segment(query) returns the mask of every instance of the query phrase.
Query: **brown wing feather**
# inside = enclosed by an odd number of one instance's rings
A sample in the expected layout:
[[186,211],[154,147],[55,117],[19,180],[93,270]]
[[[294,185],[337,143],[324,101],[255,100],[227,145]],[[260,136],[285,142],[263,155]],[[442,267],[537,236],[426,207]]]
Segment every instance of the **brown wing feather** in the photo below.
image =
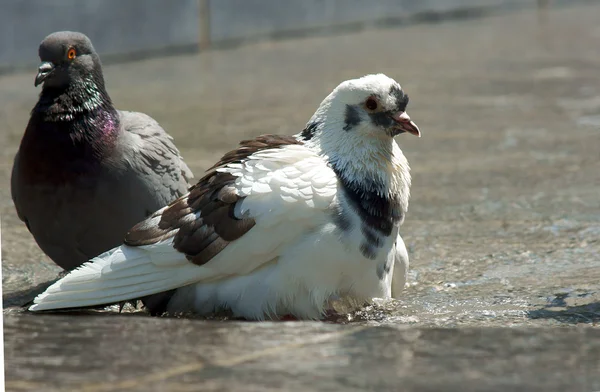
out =
[[276,148],[292,144],[304,144],[292,136],[262,135],[255,139],[242,141],[239,148],[227,153],[191,188],[189,193],[172,202],[166,209],[156,212],[146,220],[133,227],[125,238],[125,244],[132,246],[149,245],[173,237],[173,247],[186,255],[189,260],[196,264],[201,265],[207,262],[226,247],[231,242],[241,237],[256,224],[252,218],[237,218],[234,214],[235,205],[242,199],[234,187],[235,177],[229,173],[218,172],[217,169],[233,163],[241,163],[251,155],[262,150]]

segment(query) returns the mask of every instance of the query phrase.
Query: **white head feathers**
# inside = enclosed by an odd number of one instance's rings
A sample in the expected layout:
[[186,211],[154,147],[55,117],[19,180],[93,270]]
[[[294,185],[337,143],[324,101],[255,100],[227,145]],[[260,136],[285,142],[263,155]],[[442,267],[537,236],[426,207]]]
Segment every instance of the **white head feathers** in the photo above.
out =
[[375,183],[381,184],[381,188],[375,191],[382,192],[403,193],[408,198],[410,179],[408,163],[393,138],[404,131],[420,136],[419,129],[406,113],[408,97],[396,81],[383,74],[375,74],[342,82],[323,101],[308,123],[305,131],[299,136],[308,145],[320,151],[322,155],[327,156],[329,161],[339,174],[345,177],[348,182],[365,182],[364,179],[373,179]]

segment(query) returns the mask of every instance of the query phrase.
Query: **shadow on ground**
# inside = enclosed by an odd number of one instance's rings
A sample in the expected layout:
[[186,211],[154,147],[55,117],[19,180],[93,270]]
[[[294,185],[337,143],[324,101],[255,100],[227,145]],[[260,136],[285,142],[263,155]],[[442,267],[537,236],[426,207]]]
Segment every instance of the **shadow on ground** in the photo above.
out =
[[33,287],[21,290],[11,292],[3,296],[3,300],[2,305],[4,309],[12,307],[22,307],[33,301],[35,297],[44,291],[51,285],[56,282],[59,278],[55,279],[41,283]]
[[600,300],[594,300],[598,293],[587,293],[577,295],[574,299],[575,301],[584,302],[591,297],[593,302],[586,303],[578,305],[569,305],[571,297],[568,293],[557,294],[549,304],[541,308],[527,312],[528,317],[532,319],[550,319],[567,324],[578,324],[582,323],[596,325],[600,322]]

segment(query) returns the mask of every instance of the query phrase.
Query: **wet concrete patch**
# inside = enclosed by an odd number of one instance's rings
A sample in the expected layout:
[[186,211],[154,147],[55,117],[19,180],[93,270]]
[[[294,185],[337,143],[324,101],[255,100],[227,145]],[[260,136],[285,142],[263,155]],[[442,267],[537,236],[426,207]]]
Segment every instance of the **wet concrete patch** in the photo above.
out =
[[[148,319],[132,316],[53,316],[5,317],[7,344],[6,355],[14,359],[6,367],[8,390],[61,390],[94,391],[139,390],[149,391],[224,390],[268,391],[273,390],[391,390],[416,391],[431,390],[460,391],[524,390],[533,391],[596,390],[600,388],[600,377],[596,367],[600,361],[600,331],[591,329],[473,329],[408,328],[400,325],[371,327],[308,322],[264,323],[217,322],[171,319]],[[134,359],[123,356],[123,350],[136,352]]]

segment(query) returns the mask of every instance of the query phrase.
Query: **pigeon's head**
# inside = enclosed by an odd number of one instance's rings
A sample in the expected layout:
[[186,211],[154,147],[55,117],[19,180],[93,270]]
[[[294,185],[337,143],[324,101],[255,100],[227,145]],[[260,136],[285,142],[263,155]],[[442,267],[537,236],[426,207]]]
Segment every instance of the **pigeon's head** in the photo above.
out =
[[73,84],[92,78],[97,82],[104,84],[103,80],[100,61],[89,38],[82,33],[66,31],[52,33],[41,42],[39,49],[39,57],[42,62],[39,67],[35,80],[35,86],[44,83],[44,87],[65,88]]
[[391,138],[405,132],[415,135],[420,137],[420,131],[416,124],[411,120],[406,111],[409,99],[402,89],[399,83],[383,74],[373,74],[341,83],[322,103],[308,125],[324,123],[326,128],[323,132],[334,132],[340,129],[347,134],[353,133],[359,136],[382,138]]

